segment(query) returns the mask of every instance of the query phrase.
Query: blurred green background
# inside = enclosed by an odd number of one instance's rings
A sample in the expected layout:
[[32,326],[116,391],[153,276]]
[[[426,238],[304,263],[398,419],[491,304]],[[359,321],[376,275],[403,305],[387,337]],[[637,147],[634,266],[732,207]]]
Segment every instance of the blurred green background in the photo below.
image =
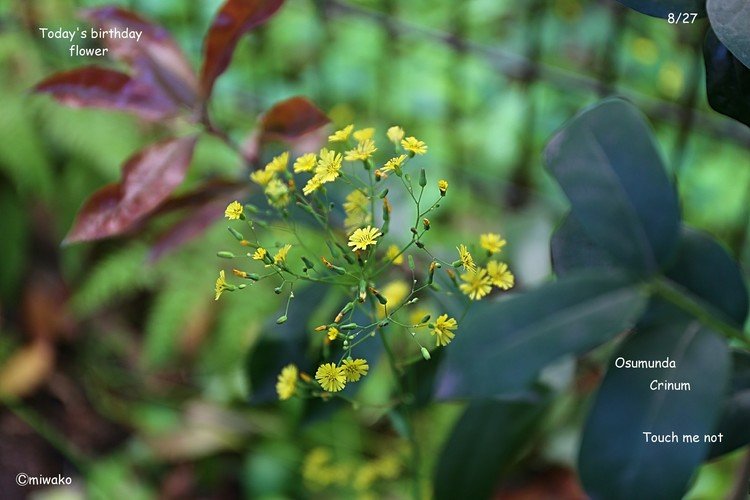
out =
[[[202,237],[153,263],[146,263],[153,237],[168,223],[162,220],[134,237],[62,248],[60,244],[82,202],[96,189],[119,178],[120,166],[129,155],[164,135],[164,130],[127,115],[98,110],[73,110],[29,93],[29,88],[51,73],[87,64],[113,64],[109,61],[69,58],[66,41],[40,39],[37,27],[78,27],[77,10],[113,2],[58,0],[0,0],[0,394],[17,398],[0,408],[0,493],[3,498],[24,498],[13,482],[16,472],[74,475],[72,490],[36,492],[37,498],[116,497],[216,498],[365,497],[403,497],[410,491],[399,460],[400,441],[380,412],[343,410],[314,422],[304,422],[295,403],[250,409],[244,361],[263,324],[280,304],[234,293],[214,304],[211,290],[219,266],[214,251],[226,244],[225,224],[219,222]],[[258,114],[282,98],[305,94],[337,123],[377,127],[381,131],[396,123],[430,144],[429,171],[451,180],[451,191],[430,236],[435,242],[469,239],[486,230],[501,232],[510,242],[507,255],[522,289],[549,277],[548,236],[567,208],[561,193],[544,172],[541,151],[552,133],[580,109],[609,94],[628,97],[649,116],[678,185],[686,221],[719,237],[746,266],[750,258],[748,211],[750,204],[750,130],[708,109],[699,54],[706,21],[677,26],[629,11],[610,0],[465,0],[290,0],[269,24],[242,40],[229,70],[218,82],[212,107],[214,120],[240,143],[253,130]],[[540,436],[503,491],[508,498],[551,484],[575,489],[574,458],[583,414],[580,405],[591,393],[568,380],[572,390],[564,394]],[[198,68],[203,36],[221,2],[177,0],[114,1],[166,26]],[[422,477],[428,483],[433,462],[461,405],[443,404],[428,407],[418,414],[418,432],[427,461]],[[187,183],[213,176],[245,177],[241,160],[217,140],[202,139]],[[717,498],[730,489],[737,454],[703,468],[689,498]],[[331,478],[305,476],[306,466],[324,453],[332,455]],[[371,472],[390,460],[395,463],[387,478]],[[385,379],[375,377],[364,394],[377,394]],[[364,477],[362,485],[336,476]]]

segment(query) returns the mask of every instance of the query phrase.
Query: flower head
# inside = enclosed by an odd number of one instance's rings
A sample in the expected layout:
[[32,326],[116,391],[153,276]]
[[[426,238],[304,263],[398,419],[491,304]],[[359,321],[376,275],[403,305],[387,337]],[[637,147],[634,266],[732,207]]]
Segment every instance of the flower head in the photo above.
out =
[[258,247],[255,251],[252,256],[253,260],[263,261],[267,255],[268,253],[266,249],[262,247]]
[[289,188],[286,183],[278,179],[272,179],[267,185],[264,191],[268,198],[271,205],[277,208],[282,208],[290,203]]
[[339,177],[342,164],[342,154],[323,148],[320,152],[320,157],[318,161],[315,173],[321,183],[326,183],[335,181],[335,179]]
[[375,132],[374,128],[370,127],[355,131],[353,134],[354,139],[359,142],[365,141],[373,138]]
[[336,340],[340,334],[340,330],[338,328],[334,327],[330,327],[327,332],[327,336],[330,341]]
[[271,180],[275,178],[276,174],[274,171],[265,169],[260,170],[256,170],[250,174],[250,179],[257,184],[261,186],[267,185]]
[[465,245],[463,243],[457,247],[461,263],[465,270],[472,271],[476,269],[476,266],[474,262],[473,257]]
[[307,196],[319,189],[322,185],[321,179],[318,175],[314,175],[306,184],[303,188],[303,193]]
[[230,291],[234,290],[234,286],[228,284],[225,278],[225,271],[221,270],[215,284],[215,300],[218,301],[220,297],[225,290],[230,290]]
[[404,149],[416,155],[423,155],[427,153],[428,147],[423,141],[419,140],[412,136],[402,140],[401,144]]
[[332,392],[337,392],[343,389],[346,384],[347,379],[345,369],[342,367],[338,367],[332,363],[326,363],[319,366],[316,372],[315,377],[318,382],[325,391]]
[[284,263],[287,257],[287,255],[292,246],[291,244],[287,244],[280,248],[274,257],[274,262],[275,264],[279,264]]
[[314,153],[309,153],[298,157],[293,166],[294,173],[309,172],[313,171],[316,165],[317,161],[317,155]]
[[508,290],[514,286],[515,278],[514,276],[505,263],[492,260],[487,263],[487,271],[493,285],[503,290]]
[[366,140],[358,142],[357,146],[353,149],[346,152],[345,156],[345,160],[349,161],[366,160],[370,158],[377,150],[374,141],[371,139],[366,139]]
[[270,171],[276,173],[282,173],[286,171],[289,159],[289,152],[285,152],[273,158],[273,160],[266,165],[265,170]]
[[404,260],[403,254],[402,254],[400,249],[397,245],[393,244],[388,247],[386,251],[386,260],[390,261],[394,265],[401,265]]
[[333,134],[329,136],[328,140],[331,142],[343,142],[347,140],[351,134],[353,130],[354,126],[351,124],[337,131]]
[[298,376],[298,370],[296,366],[290,363],[289,365],[285,366],[277,377],[276,390],[280,400],[285,400],[289,399],[293,396],[296,389]]
[[387,136],[389,140],[395,144],[399,144],[404,137],[405,133],[403,129],[399,126],[391,126],[387,131]]
[[368,246],[373,246],[377,244],[377,238],[383,235],[382,234],[379,229],[368,225],[367,227],[357,229],[350,235],[348,245],[351,246],[353,251],[362,250],[366,250]]
[[445,196],[447,192],[449,185],[447,180],[442,179],[438,181],[438,188],[441,196]]
[[343,206],[346,216],[344,223],[347,228],[351,228],[360,226],[371,223],[371,219],[369,211],[370,200],[368,196],[360,190],[358,189],[351,192],[346,198]]
[[342,366],[344,370],[347,381],[352,382],[358,381],[363,376],[367,375],[369,368],[366,359],[354,359],[348,358],[343,361]]
[[226,207],[225,212],[225,217],[230,220],[236,220],[240,219],[243,214],[243,206],[237,201],[233,201]]
[[405,155],[400,155],[400,156],[392,158],[385,163],[381,170],[384,174],[392,171],[398,171],[402,166],[409,156]]
[[507,243],[499,234],[492,233],[480,234],[480,246],[486,250],[491,255],[500,252]]
[[431,331],[431,334],[436,336],[436,345],[440,346],[444,346],[451,342],[455,335],[453,332],[458,326],[457,321],[453,318],[449,318],[447,314],[440,315],[435,322]]
[[492,288],[492,282],[486,270],[482,268],[479,268],[468,272],[461,275],[461,279],[464,283],[460,283],[460,290],[472,300],[479,300],[488,294]]

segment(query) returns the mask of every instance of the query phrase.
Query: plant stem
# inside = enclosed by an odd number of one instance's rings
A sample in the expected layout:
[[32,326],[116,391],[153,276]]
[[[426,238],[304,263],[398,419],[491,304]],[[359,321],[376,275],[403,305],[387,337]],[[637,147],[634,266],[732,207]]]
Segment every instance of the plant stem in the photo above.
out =
[[734,485],[730,494],[727,500],[743,500],[747,498],[748,486],[750,483],[750,448],[746,452],[740,465],[739,472],[736,478]]

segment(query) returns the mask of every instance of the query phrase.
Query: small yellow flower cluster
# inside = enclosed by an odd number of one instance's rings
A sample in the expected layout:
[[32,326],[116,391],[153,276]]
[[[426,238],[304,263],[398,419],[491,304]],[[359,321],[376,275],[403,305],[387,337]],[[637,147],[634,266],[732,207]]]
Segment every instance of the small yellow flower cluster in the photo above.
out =
[[347,382],[355,382],[359,381],[361,377],[367,375],[369,368],[367,361],[363,359],[357,359],[347,358],[339,365],[332,363],[325,363],[319,366],[315,374],[315,378],[323,389],[328,392],[337,392],[343,390]]
[[[515,278],[507,264],[492,259],[487,261],[484,267],[478,267],[466,245],[462,244],[457,247],[459,258],[454,264],[462,267],[466,272],[460,276],[462,282],[459,286],[460,290],[472,300],[480,300],[491,292],[493,286],[502,290],[507,290],[513,287],[515,283]],[[499,234],[492,233],[480,234],[480,247],[484,249],[488,258],[500,252],[507,243]]]
[[[257,184],[264,188],[264,192],[270,204],[276,208],[282,208],[288,205],[291,200],[290,194],[291,194],[293,187],[287,168],[289,161],[289,153],[285,152],[277,156],[262,169],[254,172],[250,175],[250,179]],[[286,177],[285,181],[280,177]]]
[[361,495],[384,481],[391,481],[397,479],[401,474],[403,469],[402,460],[396,452],[389,452],[381,456],[366,461],[357,466],[349,461],[336,461],[333,454],[328,448],[316,447],[309,452],[303,460],[301,473],[306,485],[309,489],[319,491],[325,488],[334,486],[354,488]]

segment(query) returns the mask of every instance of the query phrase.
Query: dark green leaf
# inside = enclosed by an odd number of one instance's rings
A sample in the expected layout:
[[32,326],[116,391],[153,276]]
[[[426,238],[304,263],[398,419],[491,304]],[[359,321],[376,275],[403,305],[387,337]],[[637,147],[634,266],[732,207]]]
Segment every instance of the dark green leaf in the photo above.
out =
[[708,101],[711,107],[718,112],[730,117],[750,126],[750,85],[750,70],[737,59],[717,37],[714,31],[709,27],[704,44],[704,56],[706,71],[706,89]]
[[714,458],[733,451],[750,443],[750,399],[750,353],[743,351],[736,351],[732,352],[733,365],[730,392],[724,404],[722,415],[714,432],[723,434],[722,443],[712,443],[709,458]]
[[503,301],[480,304],[461,325],[455,339],[447,349],[437,380],[436,395],[440,398],[485,398],[515,396],[528,390],[541,369],[564,355],[585,352],[609,340],[632,326],[640,315],[646,301],[646,295],[627,278],[613,273],[583,274],[550,283],[530,292],[513,296]]
[[706,7],[705,9],[706,0],[617,0],[622,4],[641,13],[655,17],[668,18],[670,13],[676,15],[687,13],[697,13],[700,18],[706,16]]
[[750,66],[750,29],[750,4],[745,0],[707,0],[707,10],[710,22],[718,38],[744,66]]
[[565,192],[571,203],[571,213],[581,224],[588,237],[629,271],[646,275],[654,273],[672,258],[677,246],[680,214],[675,190],[665,170],[650,129],[643,115],[632,105],[621,99],[608,99],[581,113],[568,124],[552,139],[545,152],[547,166]]
[[[670,313],[651,323],[643,326],[621,346],[616,356],[629,360],[674,360],[676,368],[631,369],[610,367],[597,396],[585,427],[580,450],[579,467],[586,491],[595,499],[656,499],[681,498],[695,469],[705,457],[710,445],[704,442],[704,434],[712,434],[720,410],[729,372],[729,357],[726,343],[722,337],[672,308]],[[650,389],[651,381],[690,382],[690,391],[655,391]],[[674,443],[645,443],[644,431],[664,435],[677,434],[679,442]],[[699,443],[682,442],[683,435],[699,435]]]
[[550,246],[553,269],[558,276],[564,276],[573,271],[587,269],[612,269],[616,267],[612,258],[592,241],[587,235],[582,225],[569,213],[552,235]]
[[533,399],[525,401],[476,401],[471,403],[454,427],[441,453],[435,475],[435,495],[438,500],[464,498],[490,498],[498,480],[520,456],[524,451],[548,408],[548,399],[536,394]]

